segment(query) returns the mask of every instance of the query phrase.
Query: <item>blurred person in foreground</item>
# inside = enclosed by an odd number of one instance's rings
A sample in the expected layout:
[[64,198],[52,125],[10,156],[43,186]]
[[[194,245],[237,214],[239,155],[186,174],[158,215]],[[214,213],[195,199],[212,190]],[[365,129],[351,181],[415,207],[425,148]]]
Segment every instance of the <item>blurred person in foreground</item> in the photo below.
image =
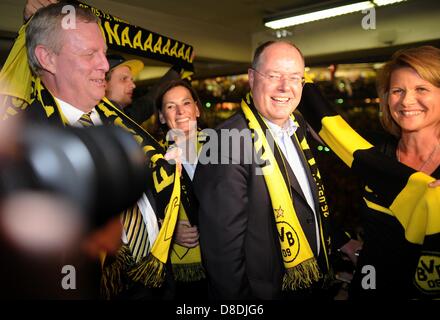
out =
[[[126,210],[122,216],[122,240],[123,244],[115,255],[107,255],[104,261],[102,284],[103,295],[107,298],[121,295],[125,298],[135,298],[152,299],[167,291],[165,295],[172,296],[172,283],[169,291],[150,288],[162,288],[162,283],[169,283],[165,274],[169,243],[163,235],[174,230],[174,218],[165,219],[166,206],[173,213],[173,206],[167,206],[173,193],[173,199],[178,200],[180,195],[173,191],[174,174],[175,168],[164,159],[161,146],[146,132],[113,105],[104,97],[106,88],[105,75],[109,68],[106,53],[107,47],[99,26],[97,18],[91,11],[75,5],[76,28],[64,28],[63,2],[38,9],[26,29],[26,42],[29,64],[37,78],[35,82],[35,99],[25,112],[28,119],[61,126],[73,126],[84,127],[100,125],[118,126],[130,133],[143,149],[147,158],[146,164],[150,171],[145,180],[144,193],[134,206]],[[112,232],[112,240],[118,239],[119,248],[121,232],[121,222],[119,217],[112,219],[112,225],[120,226],[117,239]],[[96,256],[103,249],[98,246],[89,246],[88,250]],[[160,180],[153,178],[157,173],[160,169]],[[158,219],[166,220],[163,224],[159,224]]]
[[[430,46],[398,50],[385,65],[378,76],[377,84],[382,114],[381,123],[390,135],[377,146],[381,152],[405,165],[438,179],[440,178],[440,49]],[[359,257],[357,271],[354,278],[351,296],[356,299],[368,298],[381,299],[410,299],[423,297],[438,298],[440,293],[440,275],[434,271],[440,267],[440,247],[434,252],[432,251],[435,235],[426,235],[423,246],[409,241],[404,221],[397,220],[395,216],[384,214],[378,206],[374,206],[376,195],[365,188],[364,197],[366,203],[362,211],[362,223],[364,230],[364,245]],[[440,185],[438,180],[429,185],[434,188]],[[428,253],[424,248],[427,244],[432,248]],[[411,224],[418,224],[409,217]],[[370,288],[373,282],[374,288]]]
[[197,164],[198,154],[203,142],[203,136],[200,132],[197,120],[200,116],[201,104],[199,97],[187,80],[173,80],[162,84],[159,88],[156,103],[158,111],[158,119],[165,134],[162,142],[168,149],[168,154],[172,154],[174,159],[181,167],[182,201],[180,207],[178,220],[174,236],[171,258],[173,274],[176,281],[176,299],[183,300],[207,300],[207,285],[205,273],[201,261],[198,226],[198,202],[194,194],[192,182]]
[[[251,91],[242,101],[240,111],[218,127],[218,141],[224,142],[221,136],[228,132],[233,138],[240,134],[243,139],[231,144],[221,143],[211,153],[219,152],[218,162],[206,161],[208,142],[202,149],[194,180],[194,188],[200,203],[199,216],[200,239],[203,262],[208,275],[211,298],[219,299],[332,299],[326,289],[331,279],[331,268],[328,257],[330,242],[328,226],[329,211],[318,168],[306,140],[306,125],[300,114],[295,111],[300,101],[304,82],[304,59],[299,49],[289,42],[281,41],[268,41],[256,49],[252,65],[248,72]],[[360,245],[351,239],[340,249],[352,253]],[[336,248],[343,244],[333,244]]]

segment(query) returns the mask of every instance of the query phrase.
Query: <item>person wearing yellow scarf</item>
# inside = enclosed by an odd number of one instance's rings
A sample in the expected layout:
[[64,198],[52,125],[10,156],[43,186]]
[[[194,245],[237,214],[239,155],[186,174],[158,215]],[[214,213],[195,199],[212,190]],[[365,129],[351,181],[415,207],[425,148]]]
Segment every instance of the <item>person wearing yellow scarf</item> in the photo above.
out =
[[364,204],[362,212],[364,235],[364,246],[360,254],[358,266],[353,282],[351,297],[361,299],[369,298],[376,299],[438,299],[440,292],[440,200],[440,189],[437,185],[440,177],[440,156],[439,152],[440,130],[440,49],[428,46],[397,51],[379,74],[378,86],[382,113],[381,120],[386,130],[395,137],[384,139],[374,146],[360,136],[333,110],[316,85],[309,83],[305,85],[300,109],[307,120],[320,136],[344,163],[364,181]]
[[159,87],[156,102],[156,106],[158,110],[158,118],[163,132],[168,134],[162,139],[164,146],[169,149],[165,156],[175,159],[181,167],[181,175],[182,195],[179,216],[173,241],[171,256],[173,274],[176,281],[176,300],[207,300],[207,284],[204,269],[201,262],[201,255],[199,242],[198,221],[198,202],[193,192],[192,181],[197,163],[198,153],[200,149],[203,135],[198,132],[197,120],[200,116],[201,103],[196,93],[187,80],[174,80],[162,83]]
[[240,111],[218,127],[215,134],[210,135],[201,152],[194,180],[194,188],[200,203],[199,216],[200,238],[203,262],[208,275],[212,299],[263,299],[328,298],[324,289],[332,277],[328,256],[331,240],[329,236],[328,221],[330,213],[318,167],[306,140],[306,125],[299,114],[293,113],[300,102],[304,78],[304,60],[299,50],[289,42],[273,41],[262,44],[256,51],[252,67],[248,72],[251,91],[242,101]]

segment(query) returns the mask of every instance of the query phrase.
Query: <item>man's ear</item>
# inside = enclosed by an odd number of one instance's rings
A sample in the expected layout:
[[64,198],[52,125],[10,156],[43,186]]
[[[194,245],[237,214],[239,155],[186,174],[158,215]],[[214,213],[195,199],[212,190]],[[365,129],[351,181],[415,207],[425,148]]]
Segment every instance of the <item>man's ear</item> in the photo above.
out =
[[56,65],[55,63],[56,59],[56,55],[53,51],[42,45],[37,45],[35,49],[35,55],[42,68],[47,71],[53,74],[57,73],[56,72]]

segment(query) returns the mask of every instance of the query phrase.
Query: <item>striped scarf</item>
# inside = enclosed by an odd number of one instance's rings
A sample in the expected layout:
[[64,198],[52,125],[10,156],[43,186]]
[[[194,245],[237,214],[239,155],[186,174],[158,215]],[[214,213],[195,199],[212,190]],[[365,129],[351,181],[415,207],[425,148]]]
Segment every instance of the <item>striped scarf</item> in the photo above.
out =
[[[241,107],[250,128],[253,132],[254,146],[256,153],[260,158],[260,163],[264,163],[262,170],[266,185],[268,189],[273,209],[274,218],[279,236],[282,257],[286,272],[283,279],[283,290],[289,289],[293,290],[310,287],[315,282],[327,274],[329,267],[327,252],[327,245],[330,241],[325,241],[324,230],[329,214],[324,193],[324,189],[318,168],[304,136],[300,130],[295,131],[295,136],[305,156],[320,195],[319,213],[320,217],[320,237],[326,262],[318,267],[318,262],[312,251],[298,219],[292,197],[289,190],[288,176],[285,162],[278,147],[272,149],[267,140],[264,130],[270,134],[264,121],[255,108],[250,93],[241,101]],[[292,114],[292,119],[299,126]]]
[[[201,262],[200,244],[193,248],[188,248],[173,242],[171,254],[171,260],[173,271],[173,275],[175,280],[183,282],[191,282],[200,280],[206,277],[204,269]],[[189,221],[192,226],[197,225],[198,203],[192,189],[192,182],[189,176],[183,168],[181,179],[181,184],[182,188],[181,195],[181,204],[179,210],[179,220]],[[200,150],[201,146],[206,138],[200,131],[198,131],[197,140],[197,151]],[[169,142],[162,139],[161,143],[165,148],[169,148]]]

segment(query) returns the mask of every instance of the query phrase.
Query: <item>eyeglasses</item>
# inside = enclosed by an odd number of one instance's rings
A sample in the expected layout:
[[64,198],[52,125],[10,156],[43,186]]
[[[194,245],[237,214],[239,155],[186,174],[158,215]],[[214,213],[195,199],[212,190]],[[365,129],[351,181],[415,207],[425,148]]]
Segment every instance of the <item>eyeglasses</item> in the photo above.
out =
[[286,75],[272,74],[265,74],[260,72],[255,69],[251,68],[254,71],[272,83],[277,83],[282,80],[286,80],[289,83],[295,85],[304,85],[305,81],[305,78],[298,75],[290,75],[284,76]]

